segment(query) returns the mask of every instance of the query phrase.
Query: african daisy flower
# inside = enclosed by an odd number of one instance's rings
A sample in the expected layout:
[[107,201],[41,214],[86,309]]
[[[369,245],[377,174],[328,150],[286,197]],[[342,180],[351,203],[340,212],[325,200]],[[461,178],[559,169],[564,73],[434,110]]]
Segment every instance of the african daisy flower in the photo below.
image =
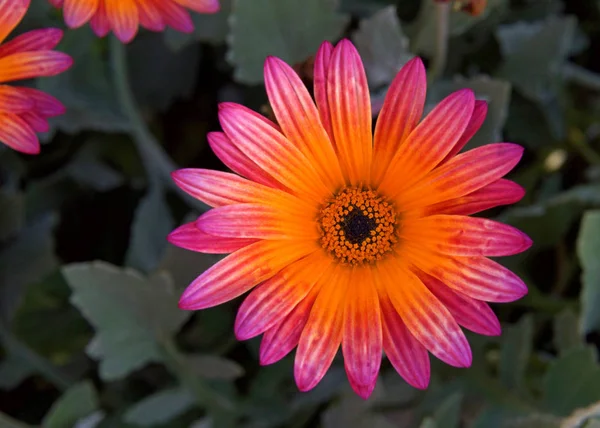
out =
[[370,100],[365,73],[358,52],[347,39],[335,46],[325,42],[317,53],[314,69],[314,103],[302,82],[292,69],[276,57],[265,60],[265,83],[278,125],[238,104],[222,103],[218,114],[224,132],[209,133],[210,146],[223,162],[237,174],[199,169],[183,169],[173,173],[174,179],[183,190],[214,207],[193,222],[179,227],[168,238],[182,248],[209,253],[232,253],[199,276],[181,296],[180,308],[194,310],[218,305],[252,290],[240,307],[235,323],[235,334],[241,341],[264,333],[260,348],[260,364],[275,363],[297,346],[294,371],[296,383],[302,392],[313,388],[324,376],[341,345],[346,372],[353,390],[366,399],[376,384],[383,351],[403,379],[419,389],[428,386],[430,371],[428,352],[450,365],[467,368],[472,362],[471,350],[460,326],[484,335],[499,335],[500,323],[486,302],[510,302],[527,293],[525,284],[510,271],[486,257],[519,254],[532,244],[522,232],[497,222],[467,215],[489,208],[518,201],[525,193],[519,185],[501,178],[519,162],[523,148],[509,143],[493,144],[457,154],[483,123],[487,108],[485,102],[475,101],[472,90],[461,90],[450,95],[421,120],[425,103],[426,77],[422,61],[414,58],[400,71],[390,87],[372,137]]
[[[70,56],[53,50],[62,38],[62,30],[52,28],[30,31],[20,35],[5,43],[5,39],[22,19],[29,7],[30,0],[0,0],[0,83],[55,75],[64,71],[73,64]],[[64,107],[57,99],[36,89],[0,84],[0,141],[18,151],[29,154],[37,154],[41,150],[36,132],[45,132],[49,130],[47,119],[64,113]]]
[[194,26],[187,9],[200,13],[208,14],[218,12],[220,7],[218,0],[49,0],[52,5],[58,8],[63,8],[65,24],[71,28],[77,28],[90,21],[93,30],[98,37],[105,37],[111,29],[122,43],[129,43],[135,36],[140,26],[152,31],[164,31],[167,25],[178,31],[189,33],[193,31]]

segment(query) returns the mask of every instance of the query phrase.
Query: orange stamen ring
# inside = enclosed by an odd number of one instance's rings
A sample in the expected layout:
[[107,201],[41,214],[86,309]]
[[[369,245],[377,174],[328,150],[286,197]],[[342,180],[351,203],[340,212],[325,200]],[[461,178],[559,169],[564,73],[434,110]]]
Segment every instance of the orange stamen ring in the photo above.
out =
[[392,250],[398,240],[396,230],[397,218],[393,205],[371,189],[353,188],[345,188],[337,194],[321,209],[318,220],[321,246],[337,260],[343,264],[350,264],[355,265],[374,262],[381,259]]

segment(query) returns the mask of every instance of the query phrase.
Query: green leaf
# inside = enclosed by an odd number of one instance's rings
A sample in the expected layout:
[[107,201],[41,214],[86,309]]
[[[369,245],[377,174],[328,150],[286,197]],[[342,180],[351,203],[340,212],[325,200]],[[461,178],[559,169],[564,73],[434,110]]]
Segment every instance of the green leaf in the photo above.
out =
[[105,164],[96,159],[82,158],[76,158],[66,169],[67,174],[79,184],[86,186],[96,191],[101,192],[109,191],[123,184],[124,180],[123,176]]
[[55,269],[57,262],[54,252],[54,240],[52,233],[57,221],[56,216],[46,216],[35,223],[23,229],[19,235],[7,245],[0,250],[0,316],[10,320],[16,310],[25,291],[26,286],[37,281]]
[[537,102],[546,117],[546,121],[557,138],[561,138],[565,135],[564,115],[561,110],[559,98],[562,81],[562,68],[570,52],[576,32],[576,21],[574,17],[554,17],[542,22],[534,23],[519,23],[502,26],[496,32],[505,60],[498,72],[498,76],[510,81],[521,94],[530,99]]
[[573,428],[595,426],[596,422],[600,422],[600,401],[587,407],[578,409],[571,415],[567,418],[563,420],[562,428]]
[[86,349],[90,356],[100,360],[100,376],[107,381],[119,379],[150,362],[160,362],[164,359],[159,346],[159,341],[165,340],[174,334],[189,317],[191,312],[178,310],[177,305],[178,296],[173,292],[171,278],[164,272],[152,276],[147,279],[130,269],[120,269],[104,262],[94,262],[68,265],[62,271],[73,292],[71,301],[94,327],[97,333]]
[[244,405],[243,411],[246,416],[254,420],[261,425],[281,425],[293,415],[291,406],[288,405],[288,401],[286,396],[280,393],[285,382],[289,380],[291,369],[289,360],[285,360],[277,364],[264,367],[253,377]]
[[52,26],[58,26],[63,23],[59,16],[57,16],[56,11],[49,2],[31,2],[29,7],[18,28],[22,29],[25,31],[41,28]]
[[144,272],[149,272],[155,269],[164,256],[167,245],[167,235],[174,229],[174,223],[162,189],[153,186],[142,200],[137,209],[134,217],[130,242],[126,258],[126,264]]
[[577,253],[581,263],[582,269],[582,281],[583,287],[580,296],[582,309],[581,318],[581,326],[583,334],[587,334],[593,331],[600,331],[600,294],[600,210],[588,211],[584,214],[577,242]]
[[561,425],[561,419],[555,416],[541,413],[517,414],[504,408],[494,407],[487,409],[479,415],[470,428],[559,428]]
[[500,26],[496,33],[505,60],[498,74],[511,81],[522,94],[534,100],[539,101],[547,100],[554,97],[562,65],[568,56],[574,39],[576,27],[576,21],[574,17],[554,17],[542,22],[528,23],[522,22]]
[[122,145],[117,142],[113,142],[120,146],[118,151],[109,144],[110,137],[97,135],[86,138],[85,145],[78,150],[72,160],[64,170],[67,176],[81,186],[100,192],[107,192],[116,188],[124,184],[125,179],[123,174],[112,166],[119,163],[118,157],[123,155],[124,150],[129,150],[136,151],[131,145]]
[[22,359],[12,355],[10,355],[0,363],[0,389],[10,390],[18,386],[27,378],[36,373],[33,367],[29,364],[25,363]]
[[[295,410],[299,410],[303,408],[309,408],[312,406],[318,406],[326,403],[334,398],[342,389],[347,387],[347,377],[345,371],[338,367],[332,367],[322,381],[308,394],[298,394],[290,404],[290,406]],[[378,382],[378,388],[381,384],[381,378]]]
[[419,426],[419,428],[438,428],[438,425],[434,419],[430,417],[425,417]]
[[191,34],[184,33],[168,28],[164,33],[165,41],[168,47],[174,51],[178,51],[195,42],[206,42],[216,44],[224,43],[229,30],[228,18],[232,8],[232,0],[220,0],[220,11],[216,14],[192,14],[192,20],[194,24],[194,30]]
[[3,189],[0,189],[0,207],[2,207],[0,211],[0,242],[18,233],[23,226],[24,218],[24,200],[23,196],[20,192],[16,192]]
[[436,426],[448,428],[459,428],[461,406],[463,398],[462,393],[454,393],[444,400],[435,412],[433,418],[436,423]]
[[577,409],[591,404],[600,400],[600,367],[597,362],[597,355],[593,348],[575,349],[557,359],[548,370],[544,382],[544,406],[549,412],[561,416],[567,416]]
[[526,0],[521,2],[520,6],[511,11],[508,17],[510,21],[534,21],[548,17],[548,16],[557,15],[563,10],[564,4],[559,0],[545,0],[541,1],[537,0]]
[[[437,8],[436,0],[423,0],[421,4],[418,17],[412,25],[408,34],[411,40],[412,51],[416,53],[431,57],[435,52],[437,28],[436,18],[437,14],[435,9]],[[507,5],[505,0],[488,0],[484,13],[476,17],[460,12],[454,12],[450,13],[449,32],[451,37],[455,37],[463,34],[485,19],[490,16],[499,16],[504,13]]]
[[555,416],[544,414],[535,414],[519,417],[510,418],[506,420],[501,424],[502,428],[561,428],[561,420]]
[[[69,302],[71,291],[68,285],[59,271],[57,270],[40,281],[34,283],[29,286],[15,315],[12,322],[12,329],[15,335],[30,346],[33,350],[60,365],[65,365],[79,357],[81,350],[89,340],[91,333],[90,328],[81,315]],[[39,325],[45,325],[42,330]],[[58,330],[61,334],[57,335]]]
[[52,406],[50,410],[43,420],[42,425],[45,428],[61,428],[73,426],[80,419],[85,417],[96,410],[99,405],[97,395],[90,381],[85,381],[69,388]]
[[[78,419],[76,425],[72,428],[95,428],[99,427],[102,422],[106,419],[106,415],[103,410],[98,410],[82,418]],[[124,426],[120,426],[120,428],[129,428]]]
[[500,359],[499,376],[501,381],[508,389],[515,390],[519,390],[523,387],[524,377],[531,353],[532,349],[533,335],[533,317],[529,314],[522,317],[518,323],[505,329],[503,336]]
[[192,394],[186,390],[177,388],[178,389],[171,389],[163,390],[144,399],[128,409],[124,416],[126,422],[142,426],[148,426],[165,423],[189,410],[194,404],[194,398]]
[[68,70],[54,77],[45,77],[37,80],[38,88],[58,98],[67,108],[66,113],[51,120],[51,124],[63,131],[73,134],[83,130],[98,130],[110,132],[119,132],[128,130],[129,124],[126,118],[121,114],[114,87],[112,83],[110,69],[103,51],[103,41],[93,34],[88,25],[80,29],[67,31],[58,49],[72,55],[75,64]]
[[564,355],[565,353],[583,345],[581,338],[579,327],[579,320],[577,315],[570,309],[565,309],[554,317],[553,327],[554,331],[554,344],[560,355]]
[[353,15],[364,16],[370,16],[379,11],[387,6],[398,3],[398,0],[340,0],[339,2],[340,4],[339,9],[344,12],[349,13]]
[[546,117],[542,106],[535,102],[522,96],[519,92],[512,94],[510,105],[508,109],[508,116],[504,130],[508,141],[517,141],[521,143],[529,149],[536,150],[549,147],[556,139],[554,132],[556,130],[550,130],[546,121]]
[[364,401],[357,397],[352,391],[343,396],[342,400],[331,406],[322,414],[322,424],[323,428],[335,428],[339,427],[350,428],[360,428],[364,427],[377,428],[391,428],[395,426],[385,418],[373,412],[369,407],[373,400],[368,401]]
[[492,79],[487,76],[481,75],[467,79],[460,77],[456,78],[452,81],[442,81],[436,84],[431,90],[430,99],[433,99],[436,103],[449,94],[460,89],[469,88],[473,90],[478,99],[487,101],[488,105],[488,112],[485,120],[482,126],[469,142],[464,150],[470,149],[494,142],[502,141],[502,130],[506,121],[510,101],[511,89],[510,83],[504,80]]
[[136,99],[139,105],[164,110],[177,98],[188,98],[194,89],[198,75],[201,51],[196,46],[190,46],[178,52],[174,52],[166,45],[162,34],[146,32],[138,35],[128,47],[127,54],[131,86]]
[[263,62],[268,55],[276,56],[291,64],[303,61],[315,53],[324,40],[335,40],[340,36],[348,21],[348,17],[335,11],[338,2],[331,0],[305,0],[300,2],[296,0],[234,0],[231,22],[232,31],[228,40],[229,45],[228,60],[235,68],[234,79],[247,84],[257,84],[263,82]]
[[533,240],[535,249],[542,249],[553,245],[560,241],[567,233],[573,224],[580,216],[585,207],[600,206],[600,184],[576,186],[556,196],[539,203],[525,207],[512,208],[505,211],[497,220],[508,223],[524,231]]
[[362,20],[359,29],[353,34],[353,39],[364,63],[369,83],[373,87],[390,83],[402,66],[414,56],[408,50],[409,40],[403,33],[400,22],[397,16],[395,6],[388,6],[367,19]]
[[212,419],[208,418],[205,418],[194,421],[189,428],[214,428]]
[[[167,245],[164,257],[158,268],[160,270],[165,270],[171,273],[176,290],[182,290],[188,286],[193,280],[213,265],[225,257],[224,255],[205,254],[188,250],[172,245]],[[210,325],[208,330],[202,334],[205,339],[208,333],[213,333],[217,336],[222,336],[219,328],[224,328],[225,320],[220,320],[214,325]],[[198,217],[198,213],[191,213],[182,219],[182,223],[187,223],[193,221]],[[202,311],[197,315],[201,317],[208,312]]]
[[0,413],[0,426],[3,428],[26,428],[31,426],[29,425],[21,422],[1,412]]
[[233,380],[243,375],[244,371],[241,366],[233,361],[220,357],[212,355],[187,355],[186,360],[187,364],[194,373],[204,378],[211,379],[216,379]]

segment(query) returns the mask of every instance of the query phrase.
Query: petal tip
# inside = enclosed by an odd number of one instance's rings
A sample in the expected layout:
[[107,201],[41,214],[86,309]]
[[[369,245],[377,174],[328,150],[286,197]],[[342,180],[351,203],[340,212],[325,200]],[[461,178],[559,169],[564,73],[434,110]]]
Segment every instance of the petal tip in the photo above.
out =
[[467,368],[471,366],[472,362],[472,352],[469,344],[463,333],[461,337],[451,345],[451,348],[447,348],[440,353],[439,352],[433,353],[439,358],[447,364],[459,368]]
[[196,10],[197,12],[205,14],[211,14],[218,13],[221,9],[220,2],[217,0],[211,0],[213,1],[204,2],[202,8]]
[[52,27],[45,29],[47,37],[48,36],[52,39],[57,43],[62,39],[64,35],[64,31],[59,28]]
[[375,382],[372,383],[368,385],[362,385],[351,382],[351,386],[354,391],[358,396],[364,400],[367,400],[371,395],[375,387]]
[[357,58],[362,64],[362,60],[358,51],[354,44],[347,38],[343,38],[337,45],[334,50],[339,52],[343,55],[350,55]]
[[512,203],[515,203],[519,201],[524,197],[526,193],[526,189],[522,186],[516,183],[514,183],[512,187],[513,187],[514,199],[513,197],[514,202]]
[[40,154],[41,150],[41,147],[38,141],[37,144],[29,146],[30,147],[20,147],[16,149],[19,152],[23,154],[30,155],[36,155]]
[[502,333],[502,329],[500,324],[499,322],[496,324],[491,325],[487,333],[488,336],[501,336]]
[[521,231],[522,237],[522,243],[520,247],[520,251],[518,252],[523,252],[529,249],[533,245],[533,241],[529,236],[522,232]]
[[455,93],[457,97],[461,98],[466,102],[470,103],[475,104],[475,94],[473,90],[469,88],[462,88],[464,89],[457,90]]
[[244,302],[241,307],[238,311],[234,323],[234,335],[238,341],[245,341],[257,335],[249,335],[249,329],[247,323],[246,323],[248,312],[245,308]]
[[179,169],[179,170],[172,171],[170,174],[171,178],[175,183],[179,184],[179,182],[181,182],[183,178],[184,171],[183,169]]
[[90,16],[82,13],[63,13],[64,21],[67,27],[71,29],[76,29],[82,26],[90,20]]
[[319,383],[320,378],[315,379],[314,376],[312,378],[305,370],[301,368],[297,365],[295,365],[294,370],[294,377],[297,387],[301,392],[305,392],[309,391],[315,387]]
[[237,108],[238,104],[233,102],[226,101],[218,104],[218,111],[220,112],[225,110]]
[[64,63],[63,67],[60,72],[63,72],[69,69],[73,66],[74,62],[74,59],[70,56],[65,54],[66,56],[65,60],[64,58]]
[[183,310],[194,310],[196,309],[188,297],[185,293],[180,297],[180,299],[178,303],[178,307]]
[[323,41],[319,47],[318,51],[322,50],[323,49],[333,49],[334,46],[333,45],[330,41],[326,40],[324,41]]
[[261,366],[265,366],[270,365],[278,361],[274,356],[272,350],[268,347],[263,346],[264,339],[264,337],[259,350],[259,363]]
[[416,56],[411,59],[405,63],[404,67],[408,67],[413,68],[418,72],[422,72],[425,73],[426,71],[425,66],[422,60],[419,56]]
[[181,243],[182,239],[187,234],[184,228],[186,226],[185,225],[177,228],[172,231],[167,235],[166,239],[169,243],[178,247],[182,247]]
[[511,293],[510,298],[505,301],[506,302],[513,302],[518,300],[522,298],[528,294],[528,288],[526,284],[519,278],[516,276],[514,277],[518,280],[513,282],[513,293]]
[[407,381],[410,385],[417,389],[423,390],[427,390],[430,380],[429,376],[425,377],[417,377],[413,378],[410,382]]

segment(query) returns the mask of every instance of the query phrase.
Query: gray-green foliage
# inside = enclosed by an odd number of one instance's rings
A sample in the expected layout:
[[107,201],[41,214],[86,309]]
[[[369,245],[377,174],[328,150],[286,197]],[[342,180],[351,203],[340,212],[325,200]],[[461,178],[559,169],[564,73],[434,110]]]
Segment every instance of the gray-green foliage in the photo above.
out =
[[374,87],[391,82],[402,66],[415,55],[409,53],[409,40],[404,34],[394,6],[388,6],[374,14],[369,18],[362,20],[359,28],[355,33],[353,39],[362,58],[370,85]]
[[[235,78],[241,82],[248,84],[262,83],[263,63],[266,56],[271,55],[279,57],[290,63],[301,62],[314,53],[324,40],[335,40],[340,36],[348,20],[347,16],[336,11],[337,2],[332,0],[307,0],[300,2],[293,0],[234,0],[232,13],[230,17],[231,31],[228,37],[228,61],[235,66]],[[260,28],[260,33],[254,30]]]
[[93,413],[99,406],[97,394],[92,384],[87,380],[82,383],[75,385],[65,392],[63,396],[57,401],[54,404],[48,413],[44,418],[42,425],[45,428],[60,428],[75,425],[77,421]]
[[187,390],[179,389],[165,389],[137,403],[128,410],[124,416],[125,421],[136,425],[145,426],[149,426],[166,422],[183,413],[194,405],[194,398]]
[[167,273],[159,273],[146,278],[129,269],[119,269],[102,262],[94,262],[64,266],[62,271],[73,292],[71,301],[94,327],[97,333],[86,349],[90,356],[100,360],[100,375],[107,380],[114,380],[124,377],[133,370],[140,369],[147,363],[164,361],[161,346],[170,339],[191,314],[177,308],[177,296],[174,292],[171,279]]
[[582,316],[581,320],[583,333],[587,333],[600,330],[600,314],[598,310],[600,306],[600,258],[598,257],[600,253],[600,212],[599,210],[585,212],[583,218],[581,227],[578,239],[577,248],[583,271],[582,278],[582,283],[583,289],[581,294]]
[[594,349],[588,347],[575,349],[562,356],[550,366],[544,380],[544,405],[549,412],[559,416],[566,416],[580,408],[586,407],[595,402],[600,401],[600,368],[597,361],[598,356]]

